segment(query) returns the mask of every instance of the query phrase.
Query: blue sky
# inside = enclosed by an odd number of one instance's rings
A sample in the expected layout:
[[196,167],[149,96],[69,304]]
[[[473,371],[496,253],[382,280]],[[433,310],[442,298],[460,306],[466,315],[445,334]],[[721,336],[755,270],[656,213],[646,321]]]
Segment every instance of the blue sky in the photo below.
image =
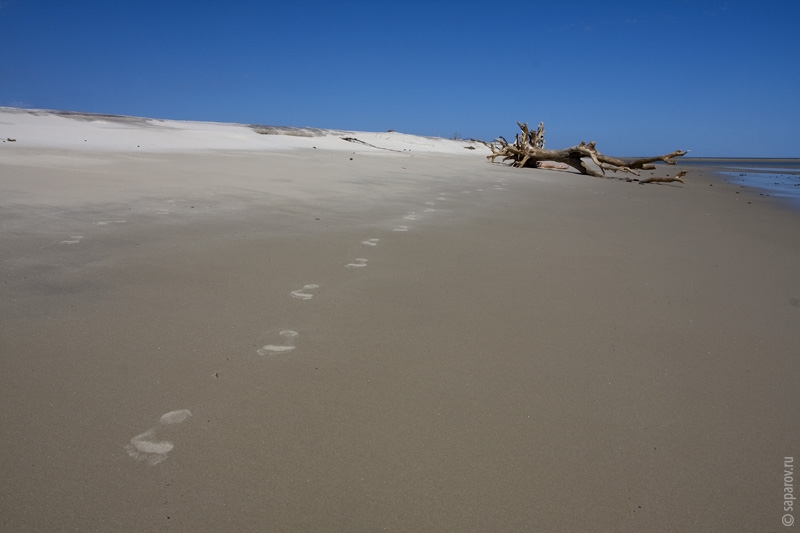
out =
[[618,156],[660,153],[689,148],[694,156],[800,157],[800,2],[794,1],[545,1],[338,1],[132,1],[0,0],[0,106],[72,110],[163,118],[378,131],[390,129],[423,135],[474,137],[487,140],[516,134],[516,121],[546,122],[548,147],[560,148],[595,139],[601,152]]

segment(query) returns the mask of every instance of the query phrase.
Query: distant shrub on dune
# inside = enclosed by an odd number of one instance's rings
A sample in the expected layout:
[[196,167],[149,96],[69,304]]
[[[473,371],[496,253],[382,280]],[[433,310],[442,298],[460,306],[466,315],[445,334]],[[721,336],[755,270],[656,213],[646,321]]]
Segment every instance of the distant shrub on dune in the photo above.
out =
[[250,127],[257,133],[265,135],[285,135],[303,137],[317,137],[326,135],[326,131],[321,129],[277,126],[273,126],[251,125]]

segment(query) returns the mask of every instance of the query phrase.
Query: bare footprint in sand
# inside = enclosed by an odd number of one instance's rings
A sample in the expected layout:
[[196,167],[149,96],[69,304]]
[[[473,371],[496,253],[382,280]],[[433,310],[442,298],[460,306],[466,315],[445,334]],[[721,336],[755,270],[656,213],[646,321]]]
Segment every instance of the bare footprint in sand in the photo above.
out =
[[284,345],[266,345],[257,350],[258,355],[264,356],[270,354],[287,352],[295,349],[294,342],[299,333],[291,330],[283,330],[278,334],[284,338]]
[[357,258],[355,259],[356,263],[350,263],[345,266],[348,268],[362,268],[367,266],[367,264],[368,260],[364,258]]
[[174,447],[173,443],[167,440],[158,440],[155,435],[162,426],[171,426],[179,424],[183,422],[192,416],[191,411],[184,409],[182,410],[171,411],[161,416],[158,425],[137,436],[133,437],[125,448],[130,457],[140,461],[146,461],[150,466],[154,466],[167,459],[167,455]]
[[380,240],[381,239],[376,238],[372,238],[361,242],[362,245],[371,246],[377,246],[377,245]]
[[310,300],[314,296],[311,294],[303,292],[305,290],[311,290],[319,288],[319,285],[313,284],[309,284],[302,287],[303,288],[290,292],[291,296],[297,299],[306,300]]

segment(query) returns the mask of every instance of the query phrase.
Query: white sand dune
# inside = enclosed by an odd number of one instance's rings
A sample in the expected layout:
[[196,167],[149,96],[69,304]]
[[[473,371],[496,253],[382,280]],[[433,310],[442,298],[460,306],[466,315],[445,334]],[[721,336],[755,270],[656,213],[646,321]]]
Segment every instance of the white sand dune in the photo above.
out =
[[[461,154],[471,147],[488,153],[488,149],[481,143],[411,135],[395,132],[382,133],[267,126],[257,126],[229,123],[166,120],[112,115],[0,107],[0,140],[14,139],[18,147],[121,152],[180,152],[202,150],[278,150],[311,148],[363,152],[387,151],[447,154]],[[342,138],[355,138],[367,144],[347,142]]]

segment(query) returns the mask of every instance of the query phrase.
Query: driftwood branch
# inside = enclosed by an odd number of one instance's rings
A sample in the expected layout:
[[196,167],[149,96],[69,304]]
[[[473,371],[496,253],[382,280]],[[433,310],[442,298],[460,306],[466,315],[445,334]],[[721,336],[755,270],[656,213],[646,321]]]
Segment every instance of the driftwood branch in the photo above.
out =
[[[554,162],[563,164],[575,169],[582,174],[598,177],[606,177],[605,171],[615,172],[619,171],[639,175],[638,170],[652,170],[657,167],[652,164],[659,161],[671,165],[676,165],[674,158],[686,155],[686,151],[677,150],[666,155],[630,160],[624,160],[607,156],[598,151],[594,141],[588,143],[582,142],[576,146],[560,150],[545,149],[544,126],[540,123],[535,131],[530,130],[527,123],[517,123],[521,131],[517,134],[514,143],[510,143],[501,136],[488,146],[493,153],[486,158],[493,163],[499,157],[504,162],[511,160],[511,165],[517,167],[530,167],[549,168],[542,162]],[[654,178],[647,178],[651,181],[641,181],[640,183],[659,182]],[[588,164],[587,159],[592,161],[599,171]],[[664,178],[673,181],[683,181],[678,178]]]
[[641,180],[639,180],[639,184],[656,183],[664,183],[675,182],[686,183],[686,181],[682,178],[687,174],[687,170],[681,170],[676,176],[670,177],[652,177]]
[[397,152],[402,152],[398,150],[387,148],[376,146],[356,138],[352,137],[341,137],[342,140],[349,142],[360,144],[374,148],[390,151]]

